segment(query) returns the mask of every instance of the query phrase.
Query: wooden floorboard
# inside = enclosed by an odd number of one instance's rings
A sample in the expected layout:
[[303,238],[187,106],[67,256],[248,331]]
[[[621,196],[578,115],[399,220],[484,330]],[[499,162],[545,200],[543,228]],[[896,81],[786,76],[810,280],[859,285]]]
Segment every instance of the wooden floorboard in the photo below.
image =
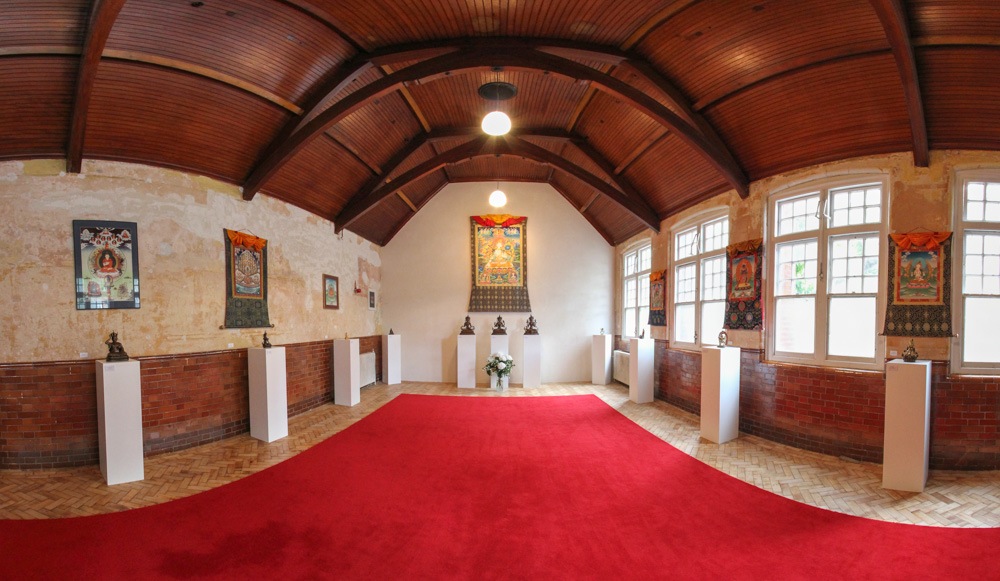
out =
[[452,384],[406,382],[395,386],[376,385],[362,390],[361,403],[351,408],[326,404],[289,419],[289,437],[268,444],[244,435],[183,451],[146,458],[144,481],[112,486],[105,485],[98,466],[56,470],[0,471],[0,519],[36,519],[94,515],[153,505],[189,496],[233,481],[276,464],[308,448],[353,424],[401,393],[481,397],[519,397],[594,394],[656,436],[718,470],[763,489],[800,502],[848,514],[894,522],[956,527],[1000,527],[1000,472],[932,471],[924,493],[904,493],[881,488],[881,465],[852,461],[800,450],[741,433],[738,439],[719,445],[700,439],[698,417],[662,402],[638,405],[628,401],[627,387],[621,385],[553,384],[530,390],[514,387],[502,394],[483,387],[474,390],[458,389]]

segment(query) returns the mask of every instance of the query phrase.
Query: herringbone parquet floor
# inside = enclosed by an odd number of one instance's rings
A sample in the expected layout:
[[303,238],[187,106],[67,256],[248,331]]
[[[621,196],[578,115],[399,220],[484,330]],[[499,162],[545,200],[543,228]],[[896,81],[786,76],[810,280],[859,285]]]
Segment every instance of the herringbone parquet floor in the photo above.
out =
[[289,420],[289,437],[268,444],[244,435],[180,452],[146,458],[144,481],[112,486],[105,485],[98,467],[35,471],[0,471],[0,519],[56,518],[114,512],[174,500],[228,483],[276,464],[308,448],[366,416],[400,393],[410,393],[472,397],[511,397],[594,394],[661,439],[721,471],[766,490],[808,504],[848,514],[895,522],[958,527],[1000,527],[1000,472],[958,472],[932,471],[925,493],[892,492],[881,487],[881,465],[853,462],[787,447],[746,434],[721,446],[699,439],[698,417],[659,401],[641,406],[628,401],[627,388],[621,385],[551,384],[530,391],[515,387],[501,394],[483,387],[473,390],[459,390],[452,384],[409,382],[394,386],[378,385],[362,390],[361,404],[350,408],[326,404]]

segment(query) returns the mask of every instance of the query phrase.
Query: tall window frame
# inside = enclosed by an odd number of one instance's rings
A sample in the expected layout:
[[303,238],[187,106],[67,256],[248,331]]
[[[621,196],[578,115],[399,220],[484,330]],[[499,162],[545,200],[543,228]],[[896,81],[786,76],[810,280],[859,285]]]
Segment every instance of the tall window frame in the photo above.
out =
[[729,243],[729,215],[727,209],[712,209],[686,220],[671,229],[671,289],[670,293],[671,345],[678,348],[697,349],[704,345],[715,344],[724,321],[726,294],[726,248]]
[[880,336],[886,308],[889,195],[887,175],[880,173],[841,176],[808,182],[771,195],[768,201],[767,237],[768,275],[765,282],[767,327],[766,344],[768,358],[775,361],[831,367],[882,369],[884,365],[885,342]]
[[988,170],[955,170],[952,181],[953,214],[952,257],[952,317],[955,334],[952,340],[951,367],[953,372],[965,374],[1000,375],[1000,355],[996,353],[994,333],[1000,317],[1000,168]]
[[622,253],[622,280],[621,335],[623,339],[638,337],[645,331],[645,336],[649,336],[650,275],[652,268],[652,245],[650,240],[646,239],[631,246]]

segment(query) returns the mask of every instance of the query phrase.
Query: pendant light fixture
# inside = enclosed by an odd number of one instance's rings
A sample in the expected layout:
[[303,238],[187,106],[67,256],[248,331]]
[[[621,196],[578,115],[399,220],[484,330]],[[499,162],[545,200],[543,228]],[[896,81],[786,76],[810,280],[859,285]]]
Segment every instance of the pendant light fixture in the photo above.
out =
[[513,85],[499,80],[500,67],[493,69],[497,76],[497,80],[480,85],[477,93],[484,99],[493,103],[493,109],[482,120],[481,127],[486,134],[493,136],[501,136],[507,134],[513,125],[507,114],[500,110],[500,102],[513,98],[517,92],[517,88]]
[[496,189],[490,195],[488,200],[490,205],[495,208],[499,208],[506,205],[507,199],[506,195],[500,188],[500,184],[499,182],[501,165],[500,158],[500,154],[496,152],[496,167],[497,185]]

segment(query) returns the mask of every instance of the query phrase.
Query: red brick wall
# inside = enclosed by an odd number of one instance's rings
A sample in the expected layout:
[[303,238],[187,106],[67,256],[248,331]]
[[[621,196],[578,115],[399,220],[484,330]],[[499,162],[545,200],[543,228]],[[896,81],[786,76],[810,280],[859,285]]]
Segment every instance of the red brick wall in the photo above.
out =
[[[884,433],[885,382],[883,372],[863,372],[762,362],[759,351],[743,350],[741,363],[740,430],[781,443],[822,453],[881,463]],[[1000,379],[994,377],[948,376],[946,362],[935,362],[932,375],[931,442],[929,465],[935,469],[1000,469]],[[700,413],[700,353],[668,349],[666,342],[657,341],[655,351],[657,397],[693,413]]]
[[241,349],[175,356],[141,357],[141,378],[144,451],[148,455],[184,449],[249,431],[249,415],[247,351]]
[[932,369],[932,399],[931,420],[932,424],[930,462],[931,468],[994,470],[1000,468],[1000,377],[947,376],[947,363],[935,363]]
[[[0,365],[0,469],[64,467],[97,464],[98,455],[95,366],[92,361]],[[141,365],[144,452],[149,455],[184,449],[249,431],[247,351],[242,349],[203,353],[139,358]],[[296,415],[332,399],[332,340],[285,345],[289,415]],[[381,337],[361,337],[360,352],[376,351],[377,376],[381,370]]]
[[98,460],[97,418],[95,365],[90,361],[32,364],[14,364],[0,365],[0,468],[45,468],[96,464]]

